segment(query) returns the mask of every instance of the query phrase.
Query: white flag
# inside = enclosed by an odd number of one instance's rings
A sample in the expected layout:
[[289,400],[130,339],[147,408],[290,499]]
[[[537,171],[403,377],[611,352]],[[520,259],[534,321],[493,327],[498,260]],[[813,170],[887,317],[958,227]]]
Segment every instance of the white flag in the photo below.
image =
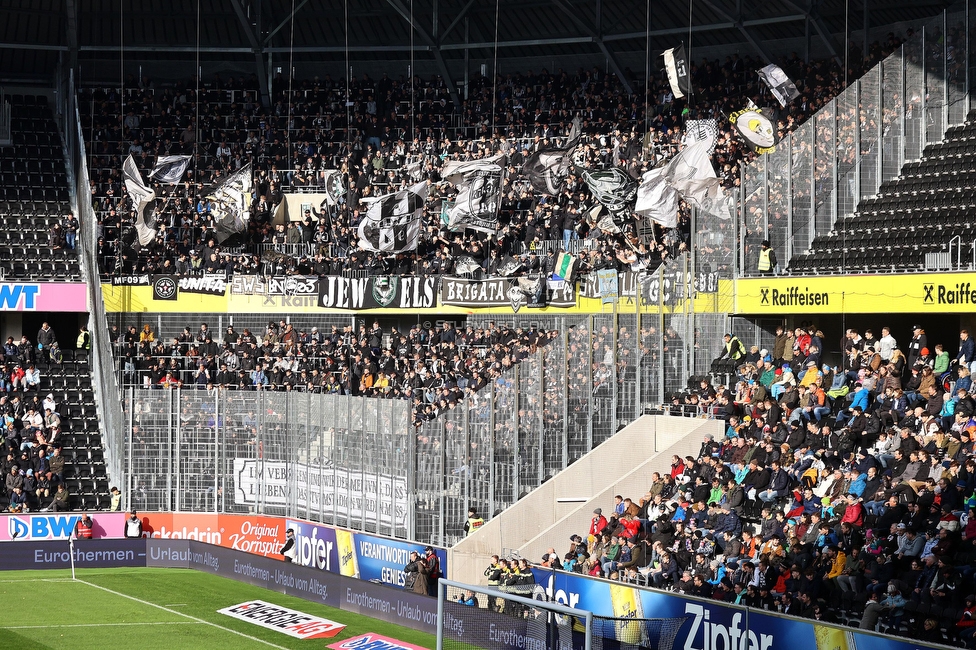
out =
[[672,159],[665,168],[665,176],[667,183],[679,193],[683,198],[703,211],[725,219],[731,218],[726,197],[711,162],[708,151],[711,145],[710,141],[703,140],[688,146]]
[[647,217],[658,223],[665,228],[672,228],[677,227],[678,194],[667,182],[665,176],[665,168],[659,168],[648,171],[644,174],[637,193],[637,198],[634,213]]
[[151,243],[156,235],[155,225],[151,216],[147,217],[145,213],[146,209],[156,198],[153,190],[149,188],[143,180],[131,154],[123,162],[123,179],[128,193],[132,201],[132,206],[135,213],[135,226],[140,244],[145,246]]

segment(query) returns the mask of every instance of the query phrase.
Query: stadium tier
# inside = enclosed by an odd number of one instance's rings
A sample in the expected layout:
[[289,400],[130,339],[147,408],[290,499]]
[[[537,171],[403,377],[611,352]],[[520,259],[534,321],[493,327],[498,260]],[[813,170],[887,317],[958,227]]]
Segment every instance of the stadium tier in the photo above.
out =
[[[246,48],[166,51],[123,43],[108,68],[104,43],[51,45],[61,56],[53,88],[19,85],[1,96],[0,216],[0,293],[4,361],[0,373],[0,415],[4,416],[6,540],[34,531],[24,513],[41,510],[146,511],[135,534],[194,537],[193,544],[226,545],[365,580],[356,562],[388,561],[373,579],[424,598],[435,595],[441,568],[458,581],[444,609],[460,621],[469,606],[489,636],[510,625],[512,638],[571,639],[599,627],[617,647],[736,645],[740,631],[774,646],[763,619],[812,622],[809,647],[868,648],[898,634],[919,643],[973,647],[976,535],[976,403],[973,396],[976,241],[969,218],[976,207],[976,119],[969,84],[973,20],[967,6],[909,7],[880,32],[865,18],[857,48],[836,49],[820,14],[805,14],[806,61],[776,41],[779,18],[732,19],[755,55],[734,54],[722,35],[689,54],[668,30],[604,38],[599,2],[596,32],[568,17],[583,1],[553,5],[603,53],[596,67],[569,41],[545,41],[587,64],[572,72],[520,55],[492,68],[468,64],[468,17],[488,15],[472,2],[439,28],[466,41],[449,46],[419,30],[430,60],[404,77],[381,70],[397,46],[348,50],[309,41],[282,74],[283,28],[301,11],[320,18],[320,8],[235,1],[211,3],[248,33]],[[507,593],[561,602],[560,626]],[[260,532],[253,547],[239,548],[219,518]],[[292,527],[298,539],[278,547],[278,526]],[[389,19],[415,11],[391,0]],[[498,2],[496,13],[536,11]],[[721,24],[733,13],[707,2]],[[260,26],[271,5],[278,29]],[[600,620],[573,623],[581,607]],[[620,61],[644,65],[644,79]]]

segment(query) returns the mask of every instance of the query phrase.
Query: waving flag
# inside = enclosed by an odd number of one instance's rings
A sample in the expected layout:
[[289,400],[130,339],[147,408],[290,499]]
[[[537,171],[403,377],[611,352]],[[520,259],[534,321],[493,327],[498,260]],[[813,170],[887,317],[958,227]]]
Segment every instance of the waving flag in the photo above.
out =
[[188,166],[190,160],[193,156],[185,155],[167,155],[165,156],[158,156],[152,172],[150,173],[150,177],[161,183],[172,184],[178,184],[181,180]]
[[581,136],[580,118],[576,117],[573,122],[566,146],[561,148],[552,148],[540,150],[530,155],[523,164],[522,172],[537,192],[556,196],[562,188],[564,181],[568,177],[571,164],[571,155],[578,143]]
[[229,240],[237,239],[236,236],[246,231],[250,216],[250,209],[252,194],[252,176],[251,165],[249,164],[233,173],[213,189],[207,198],[211,201],[211,211],[215,224],[215,232],[218,243],[223,244]]
[[663,53],[668,78],[673,94],[676,98],[681,98],[687,95],[690,95],[692,90],[690,77],[689,66],[684,46],[682,45],[677,48],[671,48]]
[[143,180],[141,175],[131,154],[123,162],[123,180],[128,193],[132,201],[132,208],[135,214],[135,227],[140,244],[145,246],[151,243],[156,235],[155,219],[153,218],[151,209],[147,212],[147,208],[153,204],[156,197],[154,191],[149,188]]
[[448,214],[448,228],[453,231],[465,228],[491,233],[496,232],[498,210],[500,206],[505,173],[505,169],[496,162],[501,161],[501,155],[486,159],[471,161],[450,161],[445,163],[442,173],[444,179],[457,186],[459,191],[455,201]]
[[426,181],[396,193],[382,196],[373,201],[359,226],[359,247],[364,250],[378,252],[398,253],[417,248],[428,190]]
[[780,67],[773,64],[764,67],[758,71],[760,79],[767,85],[782,107],[786,107],[787,103],[799,97],[800,93],[793,82]]

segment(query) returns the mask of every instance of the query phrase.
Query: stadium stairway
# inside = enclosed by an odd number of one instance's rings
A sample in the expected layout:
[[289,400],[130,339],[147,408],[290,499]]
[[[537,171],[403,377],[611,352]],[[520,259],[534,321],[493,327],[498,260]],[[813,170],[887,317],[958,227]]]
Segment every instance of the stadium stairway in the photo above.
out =
[[594,508],[601,507],[608,516],[616,494],[636,500],[648,492],[652,472],[669,470],[672,454],[698,456],[705,433],[721,438],[724,433],[723,423],[719,421],[665,416],[643,416],[488,522],[473,534],[461,540],[449,550],[450,579],[472,584],[483,582],[483,571],[492,554],[517,555],[537,562],[550,547],[561,554],[568,548],[570,535],[587,533]]
[[882,184],[876,197],[860,201],[854,214],[840,218],[831,232],[815,238],[809,250],[792,258],[789,263],[790,272],[799,274],[863,271],[908,271],[924,269],[926,253],[948,252],[950,243],[957,235],[965,252],[976,237],[971,215],[976,208],[976,110],[969,113],[965,124],[947,129],[943,142],[925,147],[920,161],[905,163],[898,178]]
[[[63,145],[46,96],[14,94],[6,96],[11,104],[12,146],[0,148],[0,280],[81,281],[78,255],[72,250],[53,251],[49,245],[49,229],[71,210]],[[62,433],[56,441],[66,459],[65,478],[73,509],[107,509],[109,505],[107,474],[88,352],[63,349],[63,363],[57,364],[38,359],[41,382],[39,389],[20,395],[23,401],[52,394],[58,404],[62,420]],[[63,332],[61,344],[74,347],[73,332]],[[0,494],[0,507],[6,507],[6,494]]]

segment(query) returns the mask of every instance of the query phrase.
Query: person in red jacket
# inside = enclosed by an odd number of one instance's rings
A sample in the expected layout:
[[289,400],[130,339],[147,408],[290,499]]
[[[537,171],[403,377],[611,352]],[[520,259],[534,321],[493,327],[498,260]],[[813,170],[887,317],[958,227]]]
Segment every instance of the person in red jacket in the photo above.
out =
[[595,537],[599,536],[607,525],[608,523],[606,518],[602,514],[602,508],[596,508],[593,512],[594,516],[592,519],[588,534]]
[[976,595],[968,595],[964,600],[964,607],[960,619],[955,625],[957,635],[961,643],[967,648],[972,648],[976,647]]
[[76,539],[92,539],[93,535],[93,521],[90,517],[87,512],[82,514],[81,518],[76,523],[74,532]]

